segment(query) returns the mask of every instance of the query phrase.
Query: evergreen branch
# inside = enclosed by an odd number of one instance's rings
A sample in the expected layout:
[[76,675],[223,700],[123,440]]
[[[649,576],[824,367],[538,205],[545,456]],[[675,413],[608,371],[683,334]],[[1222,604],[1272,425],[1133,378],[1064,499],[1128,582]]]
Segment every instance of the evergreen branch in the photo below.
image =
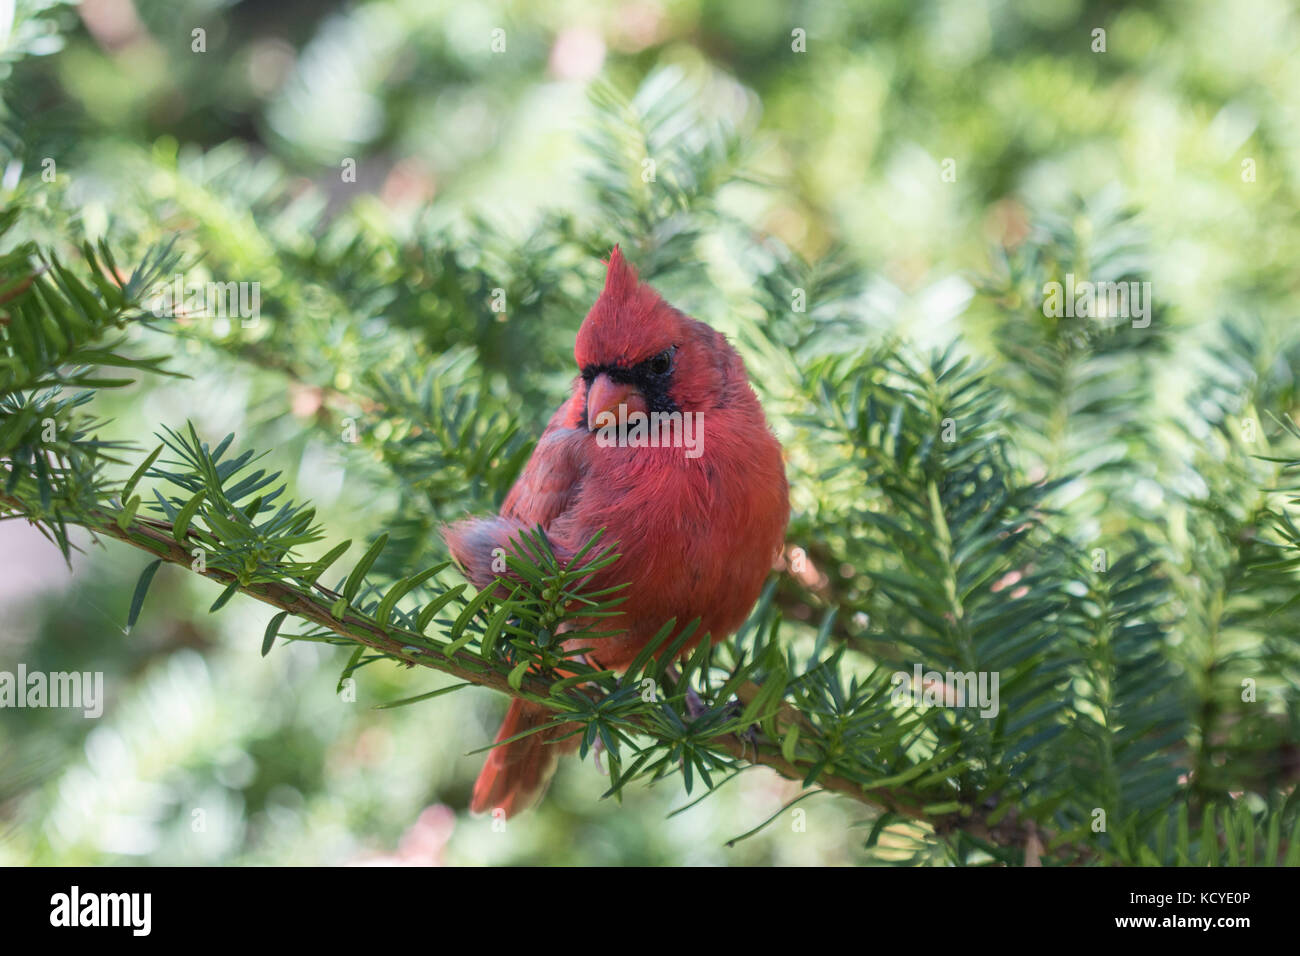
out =
[[[273,581],[242,583],[236,573],[210,565],[198,574],[327,631],[348,643],[369,648],[399,663],[432,669],[491,690],[552,707],[569,716],[551,693],[552,683],[529,673],[513,684],[508,673],[485,665],[481,657],[461,648],[447,653],[448,645],[406,628],[381,624],[350,607],[338,617],[331,592],[317,588],[325,597],[315,595],[303,585]],[[164,521],[137,521],[123,528],[114,514],[96,511],[78,518],[76,523],[95,534],[125,542],[169,564],[192,568],[193,560],[190,544],[203,544],[203,538],[187,532],[177,541],[177,526]],[[925,820],[922,800],[906,791],[887,788],[864,790],[858,783],[832,774],[818,776],[816,786],[904,816]],[[804,780],[808,770],[786,760],[777,747],[764,741],[756,747],[729,733],[711,736],[707,745],[733,758],[766,766],[790,780]],[[629,731],[654,736],[654,729],[646,719],[633,715],[623,721]],[[0,495],[0,503],[13,515],[25,514],[24,503],[7,495]],[[762,688],[750,683],[742,690],[742,701]],[[592,693],[579,684],[578,692]]]

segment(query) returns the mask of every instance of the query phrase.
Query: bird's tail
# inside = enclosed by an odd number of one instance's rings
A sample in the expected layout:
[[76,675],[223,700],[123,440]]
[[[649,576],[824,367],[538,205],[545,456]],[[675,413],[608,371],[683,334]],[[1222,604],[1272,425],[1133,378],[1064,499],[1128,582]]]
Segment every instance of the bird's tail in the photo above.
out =
[[[555,771],[559,756],[576,750],[579,739],[576,735],[561,741],[556,740],[575,729],[571,724],[537,732],[492,750],[474,786],[470,809],[474,813],[494,812],[499,809],[508,818],[530,807],[543,795]],[[553,715],[548,709],[520,699],[513,699],[495,740],[499,742],[547,723]]]

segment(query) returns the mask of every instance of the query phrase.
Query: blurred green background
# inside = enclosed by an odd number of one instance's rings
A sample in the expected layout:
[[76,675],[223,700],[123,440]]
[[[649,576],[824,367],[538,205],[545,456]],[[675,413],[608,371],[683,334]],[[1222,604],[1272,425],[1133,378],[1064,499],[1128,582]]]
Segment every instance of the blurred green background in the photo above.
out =
[[[852,3],[702,2],[224,2],[95,0],[78,5],[0,2],[16,28],[1,34],[4,122],[24,135],[0,143],[7,185],[54,159],[50,230],[70,208],[80,232],[151,239],[188,226],[186,206],[228,224],[223,261],[260,260],[240,229],[260,191],[352,216],[397,239],[482,223],[521,242],[552,211],[599,225],[603,208],[585,176],[595,88],[635,91],[647,82],[680,83],[738,136],[746,177],[718,193],[722,210],[814,261],[832,251],[871,279],[862,305],[873,333],[896,332],[925,345],[982,334],[974,294],[993,245],[1015,246],[1028,232],[1031,209],[1059,207],[1077,194],[1138,208],[1157,297],[1194,341],[1206,318],[1246,312],[1266,324],[1292,322],[1300,238],[1300,16],[1286,0],[1127,3],[969,0]],[[355,703],[333,693],[345,652],[298,643],[258,656],[266,609],[240,597],[220,616],[202,613],[219,589],[174,567],[161,569],[139,625],[124,635],[127,597],[146,558],[119,544],[74,560],[72,570],[26,525],[0,523],[0,668],[103,670],[109,699],[100,720],[61,710],[5,711],[0,731],[0,863],[370,863],[849,864],[889,858],[861,851],[860,809],[825,796],[809,803],[806,833],[779,823],[729,849],[724,843],[773,815],[799,788],[764,771],[746,773],[686,813],[680,778],[630,792],[623,806],[597,800],[606,782],[589,763],[566,762],[544,806],[500,831],[463,813],[470,788],[505,702],[478,689],[388,712],[372,706],[433,688],[440,678],[384,666],[360,670]],[[195,352],[175,357],[191,381],[145,383],[105,404],[115,434],[149,445],[156,426],[192,418],[206,436],[237,431],[247,447],[270,448],[297,496],[312,498],[334,540],[366,534],[393,505],[373,464],[301,428],[319,396],[285,393],[280,378]],[[503,341],[499,360],[539,424],[562,393],[581,308],[552,318],[540,351]],[[599,264],[576,264],[565,293],[577,303],[594,297]],[[338,170],[354,159],[358,182],[345,187]]]

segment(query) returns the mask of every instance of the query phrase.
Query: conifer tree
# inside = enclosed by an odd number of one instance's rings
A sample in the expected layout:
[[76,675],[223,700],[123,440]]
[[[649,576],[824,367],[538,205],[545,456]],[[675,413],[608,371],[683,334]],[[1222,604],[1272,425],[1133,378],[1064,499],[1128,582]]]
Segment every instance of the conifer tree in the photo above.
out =
[[[713,108],[728,82],[713,71],[665,66],[636,82],[596,81],[591,92],[582,203],[552,208],[520,232],[473,216],[450,222],[433,205],[398,229],[375,214],[361,189],[345,203],[236,142],[203,149],[162,141],[76,157],[74,179],[112,169],[118,198],[105,229],[88,224],[72,184],[42,181],[37,159],[62,132],[10,102],[3,135],[11,161],[0,225],[0,517],[31,521],[70,562],[135,560],[138,583],[120,598],[127,634],[148,611],[162,567],[215,581],[204,615],[241,596],[261,608],[262,631],[245,635],[242,651],[267,657],[292,641],[338,647],[341,686],[365,667],[426,669],[452,679],[390,706],[455,707],[459,691],[472,685],[541,703],[581,732],[580,754],[601,753],[612,800],[661,778],[677,778],[693,804],[755,767],[799,783],[778,817],[826,793],[853,801],[863,843],[891,862],[1161,865],[1300,862],[1296,775],[1300,536],[1295,509],[1300,430],[1293,421],[1298,339],[1275,322],[1232,318],[1201,339],[1186,333],[1205,321],[1156,304],[1145,326],[1126,315],[1051,316],[1045,290],[1070,276],[1140,288],[1151,276],[1140,213],[1110,191],[1031,211],[1024,240],[992,246],[967,312],[971,334],[921,343],[881,303],[876,265],[841,247],[810,261],[737,215],[727,190],[754,187],[752,110]],[[600,283],[601,259],[616,242],[668,300],[731,334],[787,451],[793,510],[784,559],[740,633],[667,666],[696,623],[671,619],[627,673],[597,672],[553,639],[567,618],[617,614],[619,593],[586,591],[581,575],[533,534],[508,595],[469,586],[450,563],[436,529],[451,518],[499,507],[568,382],[573,334]],[[260,409],[255,435],[209,433],[161,408],[151,435],[125,429],[115,420],[143,388],[197,380],[203,367],[252,376]],[[379,493],[349,541],[294,486],[275,445],[326,442]],[[258,281],[259,314],[212,322],[171,290],[176,275],[201,285]],[[997,679],[991,707],[964,698],[963,674]],[[580,558],[617,566],[618,544],[596,536]],[[1172,367],[1192,370],[1178,392],[1168,386]]]

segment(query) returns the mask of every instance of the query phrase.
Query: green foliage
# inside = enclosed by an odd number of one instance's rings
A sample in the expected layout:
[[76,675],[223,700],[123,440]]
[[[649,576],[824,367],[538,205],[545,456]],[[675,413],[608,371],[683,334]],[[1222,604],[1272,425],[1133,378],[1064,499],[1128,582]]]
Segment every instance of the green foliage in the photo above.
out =
[[[444,92],[463,117],[478,115],[487,70],[434,30],[419,4],[373,3],[334,14],[260,114],[271,155],[242,143],[111,131],[113,117],[155,122],[138,101],[96,101],[95,84],[82,81],[96,148],[75,159],[78,182],[39,182],[24,166],[63,140],[55,122],[10,112],[3,140],[17,182],[0,220],[0,517],[31,520],[71,558],[77,527],[137,558],[113,589],[133,642],[165,608],[203,636],[205,605],[239,635],[233,651],[269,673],[271,718],[230,701],[215,705],[202,742],[140,716],[156,683],[201,684],[180,658],[138,684],[137,710],[124,705],[122,740],[149,740],[167,766],[212,766],[222,749],[263,754],[279,777],[240,790],[269,820],[278,787],[311,791],[328,760],[300,742],[339,725],[275,683],[306,649],[329,651],[327,697],[365,680],[383,688],[379,728],[462,705],[474,685],[545,704],[558,727],[609,772],[603,794],[618,803],[669,779],[687,794],[674,819],[773,768],[792,782],[778,802],[727,832],[740,845],[799,808],[846,806],[863,859],[902,864],[1246,865],[1300,862],[1296,777],[1300,539],[1300,429],[1295,423],[1300,342],[1277,302],[1288,285],[1267,255],[1220,299],[1168,292],[1169,262],[1141,204],[1112,189],[1017,202],[973,285],[960,278],[956,306],[921,295],[935,265],[881,251],[889,240],[818,206],[879,212],[878,191],[924,164],[908,153],[859,193],[855,177],[823,169],[842,151],[876,159],[881,136],[925,139],[929,118],[889,106],[878,125],[830,122],[773,146],[754,89],[778,118],[852,110],[839,89],[768,67],[785,49],[739,41],[730,73],[693,55],[626,61],[591,85],[573,189],[508,222],[442,196],[409,209],[373,188],[340,203],[334,152],[368,144],[400,148],[430,69],[463,78],[468,89]],[[787,451],[793,506],[786,561],[737,635],[693,645],[698,622],[668,620],[626,673],[599,671],[559,640],[604,641],[590,622],[616,617],[626,587],[590,590],[591,571],[617,564],[619,543],[597,536],[565,563],[536,528],[522,534],[503,580],[479,592],[447,561],[437,530],[446,520],[499,507],[569,383],[573,336],[615,241],[673,303],[732,334]],[[951,190],[973,209],[995,202],[1031,154],[1048,163],[1056,134],[1015,122],[1003,142],[985,143],[980,82],[951,80],[938,112],[986,161]],[[373,42],[338,56],[357,87],[387,87],[387,123],[306,128],[329,109],[317,46],[362,24]],[[184,267],[187,279],[260,282],[263,311],[252,323],[154,312],[152,294]],[[1065,280],[1161,284],[1148,326],[1121,316],[1058,318],[1043,307],[1047,286]],[[1075,95],[1049,56],[1006,72],[991,47],[972,67],[998,103]],[[6,56],[19,92],[41,88],[42,5],[25,4]],[[844,28],[889,28],[918,64],[932,56],[906,4],[888,13],[847,13]],[[526,26],[490,100],[544,61],[541,31]],[[187,62],[176,72],[198,115],[220,129],[219,96]],[[463,176],[486,151],[439,128],[440,160]],[[0,768],[0,802],[40,785],[27,754]],[[441,726],[441,765],[482,739],[462,716]],[[784,193],[771,172],[791,158],[825,177]],[[408,29],[426,61],[390,76],[384,66]],[[67,795],[34,809],[40,833],[67,832]],[[964,673],[999,679],[995,709],[970,705]],[[463,804],[463,784],[442,777],[409,800]],[[923,98],[939,72],[902,63],[898,87]],[[891,67],[875,58],[853,68],[868,95]],[[176,28],[179,12],[144,5],[150,29]],[[203,576],[219,585],[204,595],[161,585]],[[1091,121],[1065,109],[1067,132],[1091,135]],[[384,800],[362,810],[395,832]],[[333,791],[313,807],[325,819],[339,801]]]
[[[107,370],[159,371],[163,357],[141,358],[122,354],[129,326],[149,321],[140,304],[145,289],[177,261],[166,245],[150,254],[128,275],[119,272],[106,244],[82,246],[85,278],[79,277],[51,254],[44,254],[30,241],[16,243],[0,257],[0,354],[0,455],[5,463],[4,494],[29,503],[26,513],[43,526],[68,556],[66,520],[91,510],[111,489],[101,470],[126,443],[99,440],[96,431],[102,423],[83,410],[97,390],[123,387],[135,381]],[[22,206],[14,205],[0,214],[0,243],[13,230]]]

